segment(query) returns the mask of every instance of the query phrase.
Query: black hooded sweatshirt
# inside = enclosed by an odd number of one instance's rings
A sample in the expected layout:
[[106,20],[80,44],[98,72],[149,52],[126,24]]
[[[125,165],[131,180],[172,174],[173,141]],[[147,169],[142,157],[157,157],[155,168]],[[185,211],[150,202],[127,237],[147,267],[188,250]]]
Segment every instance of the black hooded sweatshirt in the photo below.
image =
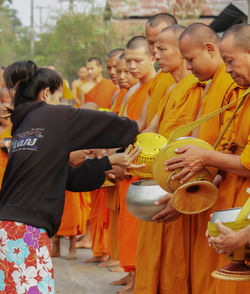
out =
[[7,165],[0,193],[0,220],[15,221],[41,228],[45,228],[50,236],[54,235],[59,228],[64,206],[65,190],[76,191],[87,191],[99,188],[105,180],[105,171],[111,168],[108,158],[87,160],[78,168],[69,167],[69,152],[76,150],[83,149],[124,147],[133,141],[138,132],[137,123],[126,118],[120,118],[116,114],[82,109],[75,109],[69,106],[59,106],[49,105],[44,102],[32,102],[18,106],[11,115],[12,125],[12,141]]

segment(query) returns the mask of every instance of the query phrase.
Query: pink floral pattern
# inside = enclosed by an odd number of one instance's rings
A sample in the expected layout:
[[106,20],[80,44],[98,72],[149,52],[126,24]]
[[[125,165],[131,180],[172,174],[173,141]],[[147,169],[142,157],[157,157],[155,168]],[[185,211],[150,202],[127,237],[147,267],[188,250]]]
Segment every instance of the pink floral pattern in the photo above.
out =
[[23,293],[34,294],[45,293],[45,288],[47,293],[54,293],[54,278],[51,254],[50,241],[48,237],[47,232],[43,229],[36,228],[31,226],[10,221],[0,221],[0,287],[1,293],[19,294]]

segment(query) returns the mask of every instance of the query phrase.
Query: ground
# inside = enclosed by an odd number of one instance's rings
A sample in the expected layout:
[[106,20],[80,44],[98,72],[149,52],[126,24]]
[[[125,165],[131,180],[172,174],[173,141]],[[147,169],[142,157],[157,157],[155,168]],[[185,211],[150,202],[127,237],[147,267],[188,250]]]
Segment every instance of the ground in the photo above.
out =
[[62,238],[61,243],[61,257],[57,258],[53,258],[55,273],[55,286],[56,294],[114,294],[121,287],[108,285],[110,282],[119,279],[125,275],[124,273],[114,273],[109,271],[108,268],[99,268],[96,263],[87,264],[82,261],[92,256],[92,249],[78,249],[77,251],[78,259],[70,261],[65,259],[67,252],[68,240]]

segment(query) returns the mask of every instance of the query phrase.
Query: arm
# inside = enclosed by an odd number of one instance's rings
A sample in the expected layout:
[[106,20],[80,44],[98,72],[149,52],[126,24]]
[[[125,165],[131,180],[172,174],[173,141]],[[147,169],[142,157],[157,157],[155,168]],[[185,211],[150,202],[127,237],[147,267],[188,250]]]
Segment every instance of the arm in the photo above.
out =
[[145,129],[147,120],[147,115],[148,109],[149,99],[150,99],[148,96],[145,102],[141,111],[140,116],[137,122],[139,127],[139,130],[140,132]]
[[147,128],[142,131],[145,132],[152,132],[157,133],[159,128],[159,123],[158,114],[156,114],[152,120]]
[[137,123],[127,118],[121,117],[113,113],[102,112],[98,111],[83,109],[75,109],[71,107],[68,107],[68,115],[66,119],[67,127],[67,139],[69,152],[76,150],[84,149],[105,148],[112,148],[125,147],[132,142],[138,133]]
[[181,183],[183,183],[192,177],[196,173],[204,167],[209,166],[215,167],[222,170],[244,177],[250,177],[250,171],[242,165],[241,160],[241,156],[239,155],[227,154],[215,151],[206,150],[196,146],[187,145],[189,146],[183,146],[179,148],[175,151],[179,156],[171,159],[166,162],[166,168],[169,172],[178,168],[183,168],[180,172],[173,176],[173,180],[181,179]]
[[100,159],[94,158],[96,159],[88,159],[84,161],[80,167],[74,167],[76,168],[69,167],[69,172],[66,186],[66,190],[73,191],[71,192],[76,192],[91,191],[97,189],[102,185],[105,180],[105,171],[112,169],[112,167],[107,157]]
[[80,88],[79,91],[80,100],[79,101],[82,106],[85,102],[85,93],[84,86]]

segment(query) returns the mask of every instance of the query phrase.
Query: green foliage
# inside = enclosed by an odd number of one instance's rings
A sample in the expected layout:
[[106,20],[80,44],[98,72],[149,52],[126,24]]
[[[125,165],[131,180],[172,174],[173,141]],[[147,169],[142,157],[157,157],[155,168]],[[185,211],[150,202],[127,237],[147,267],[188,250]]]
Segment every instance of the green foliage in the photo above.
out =
[[40,40],[35,43],[35,60],[38,64],[43,65],[54,64],[57,69],[62,72],[65,77],[70,80],[76,77],[76,73],[79,67],[84,66],[90,57],[97,56],[105,63],[105,57],[108,51],[121,45],[116,33],[111,23],[104,21],[102,15],[98,14],[87,15],[85,14],[65,14],[59,19],[56,24],[49,33],[43,34],[40,35]]

